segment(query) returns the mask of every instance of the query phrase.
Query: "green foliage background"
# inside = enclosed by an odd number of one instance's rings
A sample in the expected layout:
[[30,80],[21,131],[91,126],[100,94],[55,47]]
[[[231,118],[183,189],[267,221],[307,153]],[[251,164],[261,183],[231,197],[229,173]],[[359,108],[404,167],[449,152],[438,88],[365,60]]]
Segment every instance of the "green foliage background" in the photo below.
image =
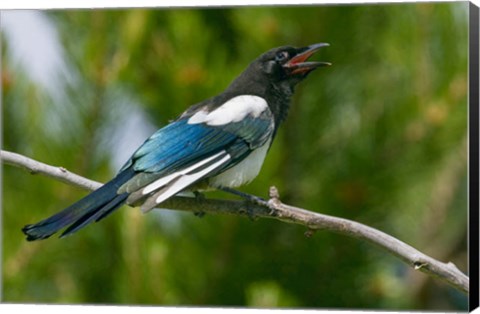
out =
[[[259,177],[241,190],[266,197],[269,185],[277,185],[284,202],[327,214],[356,220],[391,234],[439,260],[453,262],[467,273],[467,142],[468,2],[447,3],[174,9],[80,10],[42,12],[57,27],[69,66],[76,71],[75,79],[63,92],[68,100],[61,103],[28,78],[26,71],[12,64],[7,48],[11,43],[2,38],[3,148],[105,182],[118,170],[112,165],[112,146],[124,144],[116,134],[125,102],[146,114],[150,123],[160,128],[189,106],[222,91],[249,62],[268,49],[287,44],[302,46],[318,42],[331,43],[314,58],[332,62],[333,66],[315,71],[297,90],[288,120],[281,128]],[[61,209],[83,196],[86,192],[41,176],[33,176],[15,167],[3,167],[3,301],[33,303],[70,303],[201,306],[466,310],[467,297],[443,283],[416,272],[371,244],[321,231],[306,239],[303,227],[265,220],[252,221],[238,217],[208,215],[200,219],[189,213],[155,211],[143,216],[137,208],[126,208],[70,237],[27,243],[19,229]],[[214,192],[208,196],[226,198],[224,194]]]

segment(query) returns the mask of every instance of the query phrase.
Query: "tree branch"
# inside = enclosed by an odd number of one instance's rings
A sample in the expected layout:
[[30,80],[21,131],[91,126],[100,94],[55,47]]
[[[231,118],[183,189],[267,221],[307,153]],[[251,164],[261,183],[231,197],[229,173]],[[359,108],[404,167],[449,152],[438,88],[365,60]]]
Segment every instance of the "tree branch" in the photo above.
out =
[[91,191],[95,190],[102,186],[102,184],[98,182],[84,178],[69,171],[62,167],[56,167],[45,164],[16,153],[0,150],[0,158],[2,162],[8,164],[23,168],[32,174],[41,174],[58,180],[62,182],[82,188]]
[[[276,187],[270,187],[270,198],[267,202],[259,199],[254,202],[250,201],[241,201],[180,197],[173,197],[162,203],[162,207],[178,210],[208,213],[241,215],[256,218],[265,218],[276,219],[284,222],[302,225],[308,227],[307,236],[318,230],[327,230],[370,242],[394,255],[407,264],[415,269],[442,280],[464,293],[469,293],[469,278],[464,274],[452,263],[444,263],[436,260],[426,255],[407,244],[381,231],[351,220],[335,217],[314,212],[281,203]],[[54,167],[34,160],[18,154],[1,150],[0,159],[5,163],[23,168],[33,174],[39,173],[78,187],[91,191],[99,188],[102,184],[82,177],[72,173],[61,167]]]

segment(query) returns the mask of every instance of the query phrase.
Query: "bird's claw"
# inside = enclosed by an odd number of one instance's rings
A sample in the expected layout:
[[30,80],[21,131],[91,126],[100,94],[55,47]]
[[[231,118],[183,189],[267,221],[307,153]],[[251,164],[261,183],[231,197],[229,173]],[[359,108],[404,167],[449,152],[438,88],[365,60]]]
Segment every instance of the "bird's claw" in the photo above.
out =
[[[204,194],[198,191],[193,191],[194,196],[197,201],[201,201],[205,200],[205,198]],[[195,211],[194,214],[196,217],[201,218],[205,216],[207,214],[203,211]]]
[[195,216],[199,218],[202,218],[207,214],[203,211],[196,211],[194,212],[193,212]]
[[252,205],[251,201],[247,201],[245,205],[246,207],[246,214],[250,221],[254,221],[257,220],[257,217],[254,210],[253,209],[251,205]]
[[205,198],[204,194],[198,191],[193,191],[193,193],[195,197],[196,200],[205,200]]

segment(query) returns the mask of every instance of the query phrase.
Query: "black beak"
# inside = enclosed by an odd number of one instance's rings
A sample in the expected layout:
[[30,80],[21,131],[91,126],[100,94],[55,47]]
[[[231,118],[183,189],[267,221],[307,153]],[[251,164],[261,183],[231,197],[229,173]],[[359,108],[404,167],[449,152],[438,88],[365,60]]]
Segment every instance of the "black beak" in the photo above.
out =
[[318,43],[306,47],[297,49],[298,53],[282,66],[288,71],[289,75],[302,74],[306,74],[319,67],[325,66],[329,66],[332,64],[328,62],[322,62],[306,61],[317,51],[323,47],[329,46],[329,43]]

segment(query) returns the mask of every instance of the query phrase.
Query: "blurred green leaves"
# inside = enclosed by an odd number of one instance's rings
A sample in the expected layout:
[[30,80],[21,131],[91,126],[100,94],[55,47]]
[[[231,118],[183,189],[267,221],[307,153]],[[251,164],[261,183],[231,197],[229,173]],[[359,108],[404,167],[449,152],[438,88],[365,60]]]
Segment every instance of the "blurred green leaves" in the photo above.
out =
[[[193,104],[221,92],[246,65],[264,51],[275,46],[328,42],[332,44],[317,57],[334,65],[317,71],[298,87],[289,116],[279,132],[258,179],[241,189],[264,197],[270,185],[278,186],[284,202],[328,214],[353,219],[387,232],[438,259],[455,263],[465,272],[467,268],[467,156],[467,3],[422,3],[381,5],[258,7],[191,9],[74,10],[41,12],[57,28],[69,76],[60,87],[63,97],[54,96],[29,78],[29,69],[16,65],[10,48],[15,44],[3,37],[2,78],[4,112],[4,148],[106,182],[118,168],[114,157],[139,138],[150,128],[163,126]],[[407,268],[404,264],[368,244],[334,234],[319,232],[307,239],[302,228],[271,221],[252,221],[235,217],[206,216],[201,219],[189,214],[158,210],[145,216],[135,209],[125,207],[107,219],[65,239],[26,243],[20,231],[21,227],[52,214],[84,195],[81,190],[10,167],[4,167],[3,214],[3,297],[6,302],[95,303],[212,306],[466,310],[467,299],[443,284]],[[137,112],[138,123],[126,129],[133,112]],[[216,191],[211,197],[229,197]]]

